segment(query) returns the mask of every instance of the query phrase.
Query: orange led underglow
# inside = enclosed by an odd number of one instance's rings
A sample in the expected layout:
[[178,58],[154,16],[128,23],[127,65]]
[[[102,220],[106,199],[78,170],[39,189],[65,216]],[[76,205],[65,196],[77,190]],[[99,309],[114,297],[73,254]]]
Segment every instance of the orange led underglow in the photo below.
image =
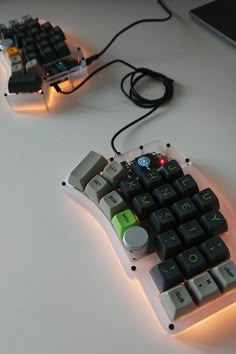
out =
[[[236,324],[236,304],[225,303],[226,307],[220,310],[216,306],[215,313],[208,315],[205,319],[203,312],[194,311],[193,316],[195,316],[193,319],[187,315],[173,322],[175,328],[172,332],[169,327],[171,320],[168,321],[168,318],[162,317],[162,313],[160,313],[161,317],[160,322],[158,319],[158,310],[155,310],[155,304],[152,308],[153,296],[154,292],[149,299],[148,291],[147,294],[142,286],[141,282],[135,276],[132,282],[143,296],[141,297],[146,300],[139,307],[143,311],[147,311],[147,306],[151,309],[151,313],[153,313],[155,319],[158,323],[158,327],[166,334],[167,332],[172,336],[177,336],[180,340],[184,339],[184,341],[199,337],[212,338],[213,343],[215,333],[224,331],[228,333],[227,331],[234,331]],[[115,250],[116,246],[112,244],[112,238],[110,238],[103,226],[89,210],[71,198],[70,201],[76,206],[76,210],[81,214],[86,216],[86,221],[89,225],[89,228],[95,226],[94,235],[98,235],[97,226],[99,229],[99,241],[101,237],[102,247],[106,248],[106,256],[108,256],[112,264],[120,264],[117,268],[118,276],[120,276],[121,269],[124,274],[128,275],[122,265],[122,259],[117,254]],[[113,262],[115,257],[119,262]],[[147,286],[146,279],[143,287]],[[226,323],[226,326],[222,326],[222,323]],[[158,295],[158,291],[156,295],[158,300]],[[104,222],[102,218],[100,222]],[[135,265],[139,266],[139,262]],[[109,242],[107,242],[109,238]]]
[[53,107],[53,104],[57,105],[57,101],[59,100],[59,95],[57,94],[56,93],[55,89],[53,87],[49,87],[48,90],[47,102],[48,108],[49,109]]
[[215,344],[217,340],[217,331],[221,339],[224,339],[225,337],[229,337],[230,332],[232,336],[235,336],[236,316],[236,304],[234,303],[223,309],[211,315],[197,323],[188,328],[178,335],[179,338],[185,340],[190,340],[196,338],[201,338],[205,337],[213,344]]
[[[136,287],[141,294],[142,296],[142,301],[143,299],[145,300],[145,304],[143,305],[141,305],[145,308],[142,310],[146,311],[146,307],[147,305],[154,318],[160,329],[161,330],[164,332],[162,326],[161,326],[159,321],[153,308],[148,300],[148,299],[145,292],[138,279],[134,279],[134,283]],[[140,307],[141,309],[141,306]]]
[[137,222],[140,224],[140,220],[136,214],[134,212],[134,216]]
[[[116,268],[117,274],[120,274],[121,270],[121,272],[127,276],[125,277],[129,279],[119,259],[116,254],[111,242],[107,236],[106,232],[102,226],[98,221],[83,205],[79,204],[72,198],[68,199],[75,207],[74,211],[75,210],[81,214],[81,209],[83,213],[87,215],[85,215],[88,226],[91,227],[99,228],[99,240],[100,238],[103,245],[101,246],[106,250],[106,254],[109,254],[112,267],[116,264],[118,265]],[[93,234],[97,235],[98,234],[97,230],[94,230]],[[119,262],[115,262],[114,259],[118,261]],[[76,219],[77,221],[77,217],[76,215]]]
[[7,78],[7,73],[4,66],[2,62],[0,60],[0,65],[2,69],[4,77],[4,79],[2,76],[1,81],[2,82],[6,82]]
[[31,104],[26,105],[28,106],[20,107],[15,107],[13,106],[12,108],[14,111],[30,113],[30,112],[34,113],[33,112],[39,113],[41,112],[45,112],[47,111],[47,107],[43,104],[41,105]]
[[[178,339],[185,341],[195,337],[211,339],[212,343],[215,343],[215,334],[218,330],[220,338],[223,334],[222,332],[226,332],[225,335],[227,337],[230,331],[235,337],[236,315],[236,305],[235,303],[223,309],[222,309],[187,328],[181,332],[176,333],[169,331],[172,336],[178,336]],[[157,316],[148,299],[145,292],[140,283],[138,279],[134,279],[136,286],[142,294],[145,301],[154,317],[157,322],[160,329],[166,334],[166,333],[160,323]],[[166,327],[166,332],[168,329]],[[224,326],[223,324],[227,324]]]

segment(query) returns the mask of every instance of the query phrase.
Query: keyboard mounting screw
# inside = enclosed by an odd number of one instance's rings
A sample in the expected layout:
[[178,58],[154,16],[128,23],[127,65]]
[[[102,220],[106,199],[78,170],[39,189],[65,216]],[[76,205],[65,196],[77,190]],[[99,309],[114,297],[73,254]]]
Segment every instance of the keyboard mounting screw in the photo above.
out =
[[187,157],[185,160],[186,163],[189,163],[190,161],[189,157],[188,159]]

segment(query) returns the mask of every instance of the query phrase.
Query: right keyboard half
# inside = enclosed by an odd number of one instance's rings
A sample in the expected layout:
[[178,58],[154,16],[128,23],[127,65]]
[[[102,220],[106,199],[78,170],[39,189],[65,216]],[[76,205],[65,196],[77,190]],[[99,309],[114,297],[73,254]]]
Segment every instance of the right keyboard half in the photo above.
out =
[[236,302],[236,259],[235,255],[234,220],[223,198],[217,193],[214,188],[185,157],[168,144],[157,142],[107,160],[92,151],[71,173],[65,184],[67,191],[89,209],[103,226],[111,241],[124,268],[129,274],[137,277],[156,314],[164,329],[170,333],[178,333]]

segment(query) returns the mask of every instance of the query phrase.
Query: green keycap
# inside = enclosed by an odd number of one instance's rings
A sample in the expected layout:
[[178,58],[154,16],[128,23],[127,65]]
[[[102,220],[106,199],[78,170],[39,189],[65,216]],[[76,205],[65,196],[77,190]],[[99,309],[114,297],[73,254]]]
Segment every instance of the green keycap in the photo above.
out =
[[122,239],[125,232],[130,227],[138,225],[138,223],[133,213],[130,209],[127,209],[115,215],[112,219],[112,223],[116,231],[121,239]]

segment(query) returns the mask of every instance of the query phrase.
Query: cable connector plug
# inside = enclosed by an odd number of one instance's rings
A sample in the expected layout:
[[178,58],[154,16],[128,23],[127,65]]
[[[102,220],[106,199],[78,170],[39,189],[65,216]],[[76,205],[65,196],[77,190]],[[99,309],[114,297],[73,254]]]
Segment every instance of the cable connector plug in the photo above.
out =
[[56,92],[61,93],[62,92],[61,89],[57,83],[50,85],[53,86],[56,91]]
[[92,63],[93,62],[99,58],[99,56],[100,55],[96,54],[94,55],[93,55],[85,59],[86,61],[87,66],[91,65]]

